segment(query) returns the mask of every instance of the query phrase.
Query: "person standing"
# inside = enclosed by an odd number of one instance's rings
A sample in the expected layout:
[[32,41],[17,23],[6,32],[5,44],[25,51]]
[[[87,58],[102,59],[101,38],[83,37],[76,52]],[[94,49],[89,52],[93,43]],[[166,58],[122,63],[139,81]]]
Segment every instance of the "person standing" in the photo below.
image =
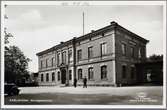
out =
[[83,80],[83,88],[87,88],[87,80],[86,75]]
[[77,80],[78,79],[74,78],[74,86],[76,89],[77,85]]

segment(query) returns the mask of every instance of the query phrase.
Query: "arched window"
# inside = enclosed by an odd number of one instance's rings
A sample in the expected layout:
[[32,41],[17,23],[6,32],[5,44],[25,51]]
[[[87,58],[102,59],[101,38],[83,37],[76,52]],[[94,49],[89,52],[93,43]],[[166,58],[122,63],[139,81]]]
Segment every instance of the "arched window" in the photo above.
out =
[[69,80],[73,79],[72,78],[72,72],[73,71],[69,70]]
[[49,79],[49,73],[46,73],[46,80],[48,83]]
[[52,81],[55,81],[55,73],[53,71],[52,76]]
[[138,57],[141,58],[141,48],[139,48],[138,53]]
[[122,65],[122,78],[126,78],[126,65]]
[[93,71],[93,67],[89,67],[91,68],[88,68],[88,78],[89,80],[93,79],[94,75]]
[[43,82],[43,74],[41,74],[41,82]]
[[82,79],[82,69],[78,69],[78,80],[81,79]]
[[131,66],[131,78],[134,79],[135,77],[135,67],[133,66]]
[[60,72],[58,72],[58,82],[60,79]]
[[107,77],[107,66],[105,65],[103,66],[101,66],[101,79],[106,79]]

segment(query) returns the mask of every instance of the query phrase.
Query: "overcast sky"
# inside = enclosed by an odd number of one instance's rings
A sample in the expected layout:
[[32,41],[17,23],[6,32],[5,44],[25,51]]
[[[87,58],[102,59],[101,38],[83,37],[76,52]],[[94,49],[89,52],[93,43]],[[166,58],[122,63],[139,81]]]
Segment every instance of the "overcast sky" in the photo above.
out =
[[38,59],[36,55],[39,52],[49,48],[58,44],[62,41],[66,41],[74,37],[78,37],[78,36],[82,35],[82,12],[86,13],[85,14],[85,34],[93,30],[99,29],[110,24],[111,21],[115,21],[127,29],[150,41],[147,46],[147,56],[154,54],[163,54],[163,36],[162,32],[163,26],[163,7],[157,5],[147,6],[149,5],[141,6],[142,5],[128,6],[98,6],[56,6],[52,5],[44,6],[34,6],[26,5],[22,6],[16,5],[8,5],[6,11],[9,19],[5,21],[5,25],[8,27],[8,31],[12,33],[15,36],[12,38],[10,38],[10,45],[17,45],[24,53],[28,57],[32,60],[29,64],[29,70],[33,72],[38,72]]

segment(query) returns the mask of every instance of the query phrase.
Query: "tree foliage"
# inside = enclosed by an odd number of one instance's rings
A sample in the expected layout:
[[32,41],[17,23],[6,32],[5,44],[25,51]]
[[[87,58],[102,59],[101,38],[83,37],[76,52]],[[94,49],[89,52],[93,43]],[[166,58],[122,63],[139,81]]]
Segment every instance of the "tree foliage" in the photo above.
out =
[[154,54],[150,56],[149,56],[148,60],[151,61],[163,61],[163,55],[158,55]]
[[7,44],[9,43],[9,37],[13,37],[13,35],[11,33],[7,32],[7,28],[5,28],[4,31],[5,36],[4,39],[4,43]]
[[5,47],[5,82],[10,82],[15,83],[27,74],[28,74],[27,67],[28,67],[28,63],[30,60],[30,59],[26,57],[20,49],[16,46],[8,46],[10,47]]

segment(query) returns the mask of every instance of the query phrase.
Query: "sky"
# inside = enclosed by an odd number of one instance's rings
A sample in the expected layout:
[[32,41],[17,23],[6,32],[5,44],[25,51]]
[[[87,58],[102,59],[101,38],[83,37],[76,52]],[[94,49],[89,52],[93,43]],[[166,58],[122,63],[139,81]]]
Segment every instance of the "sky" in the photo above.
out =
[[85,12],[85,34],[90,32],[92,30],[96,30],[106,26],[110,24],[110,22],[114,21],[129,30],[146,39],[150,41],[147,45],[147,56],[154,54],[163,54],[163,7],[159,5],[109,5],[103,6],[105,5],[81,6],[68,6],[46,5],[41,6],[39,5],[8,5],[5,11],[9,19],[5,20],[5,25],[10,33],[12,33],[14,37],[9,39],[11,45],[15,45],[19,47],[24,53],[27,57],[31,59],[31,62],[29,62],[29,71],[34,72],[38,72],[38,58],[35,54],[39,52],[49,48],[58,44],[62,41],[66,41],[74,37],[78,37],[82,35],[82,13]]

